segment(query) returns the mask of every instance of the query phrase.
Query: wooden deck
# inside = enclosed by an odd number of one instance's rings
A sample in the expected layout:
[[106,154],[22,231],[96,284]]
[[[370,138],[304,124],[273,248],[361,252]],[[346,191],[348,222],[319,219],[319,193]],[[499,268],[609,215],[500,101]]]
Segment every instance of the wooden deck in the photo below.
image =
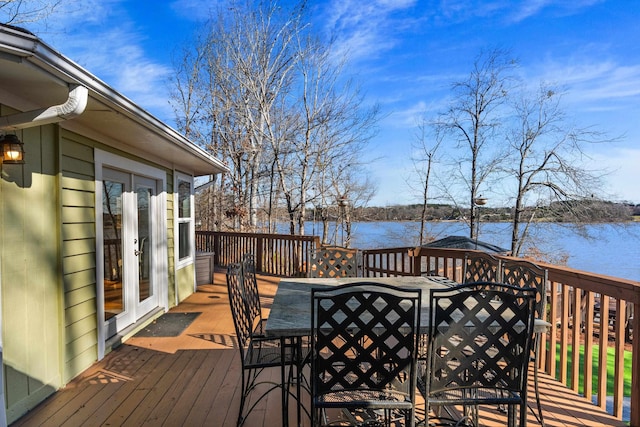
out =
[[[199,286],[199,291],[175,308],[172,312],[201,312],[199,316],[179,337],[163,338],[132,338],[14,424],[16,426],[235,426],[239,404],[240,363],[237,350],[234,346],[234,329],[230,314],[223,272],[216,272],[214,284]],[[571,426],[621,426],[625,425],[547,376],[541,376],[541,386],[546,425],[550,427]],[[272,392],[252,413],[245,427],[281,425],[280,406],[280,392]],[[263,308],[268,312],[279,278],[259,276]],[[504,426],[504,415],[495,411],[482,413],[482,425]],[[529,410],[528,425],[539,425]],[[280,372],[274,369],[267,373],[277,380]],[[289,425],[296,425],[293,413]]]

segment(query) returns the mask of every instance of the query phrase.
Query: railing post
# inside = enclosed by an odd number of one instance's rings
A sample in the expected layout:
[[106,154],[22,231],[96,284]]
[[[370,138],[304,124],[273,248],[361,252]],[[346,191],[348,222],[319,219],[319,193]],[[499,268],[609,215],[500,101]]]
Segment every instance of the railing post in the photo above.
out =
[[220,265],[220,234],[214,232],[211,237],[213,238],[213,243],[214,261],[214,265]]
[[632,374],[630,404],[630,427],[640,427],[640,315],[640,303],[634,304],[633,319],[632,353]]
[[266,237],[262,236],[261,236],[256,239],[256,257],[255,255],[256,261],[256,268],[257,272],[264,272],[263,269],[263,257],[264,253],[263,251],[264,247],[263,243]]
[[421,274],[421,248],[415,248],[409,251],[409,255],[413,258],[411,275],[416,276],[420,276]]

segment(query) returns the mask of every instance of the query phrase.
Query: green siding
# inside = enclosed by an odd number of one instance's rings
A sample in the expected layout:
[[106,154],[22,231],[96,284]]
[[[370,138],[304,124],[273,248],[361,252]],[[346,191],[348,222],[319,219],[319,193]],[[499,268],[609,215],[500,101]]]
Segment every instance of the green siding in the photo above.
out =
[[178,270],[177,272],[178,294],[180,302],[184,300],[189,295],[193,294],[194,290],[195,276],[195,268],[194,264],[190,264]]
[[96,271],[95,188],[94,150],[92,141],[66,131],[62,131],[61,146],[61,192],[62,250],[64,314],[64,359],[63,380],[67,382],[89,367],[97,358],[97,336]]
[[[62,385],[61,372],[61,308],[59,248],[58,239],[59,227],[57,159],[57,135],[55,126],[51,125],[17,131],[18,137],[24,142],[27,163],[23,165],[2,165],[2,178],[0,182],[0,268],[2,284],[3,348],[8,420],[12,421]],[[3,115],[9,111],[1,110]]]

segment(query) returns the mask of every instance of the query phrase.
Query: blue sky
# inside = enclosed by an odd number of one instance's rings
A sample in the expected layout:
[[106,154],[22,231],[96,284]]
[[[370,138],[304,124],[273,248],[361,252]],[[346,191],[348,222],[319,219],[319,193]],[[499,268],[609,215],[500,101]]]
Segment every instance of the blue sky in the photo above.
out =
[[[312,24],[321,32],[333,31],[338,37],[338,46],[350,54],[351,62],[348,70],[362,85],[368,102],[379,102],[383,115],[379,134],[371,143],[371,174],[379,189],[371,205],[390,205],[419,201],[406,182],[412,174],[411,150],[418,114],[424,110],[441,111],[448,101],[450,83],[468,76],[474,59],[481,50],[498,46],[510,50],[520,63],[519,73],[523,79],[536,85],[542,80],[562,86],[566,91],[562,103],[571,120],[581,126],[594,126],[612,136],[623,136],[613,143],[587,148],[593,167],[610,171],[606,179],[612,199],[640,202],[640,2],[623,0],[436,0],[311,0]],[[168,102],[168,80],[172,69],[172,58],[189,38],[194,28],[207,16],[213,0],[69,0],[56,16],[51,17],[48,29],[25,24],[46,42],[167,123],[173,123],[173,114]],[[489,205],[500,203],[488,188]]]

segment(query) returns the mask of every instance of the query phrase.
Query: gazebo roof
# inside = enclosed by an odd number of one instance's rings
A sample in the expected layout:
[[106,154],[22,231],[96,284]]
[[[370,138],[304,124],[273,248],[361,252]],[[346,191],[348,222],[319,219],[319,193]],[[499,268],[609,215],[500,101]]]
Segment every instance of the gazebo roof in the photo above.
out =
[[422,245],[423,247],[442,248],[466,249],[475,250],[504,254],[509,252],[509,250],[486,242],[480,241],[463,236],[447,236],[447,237]]

